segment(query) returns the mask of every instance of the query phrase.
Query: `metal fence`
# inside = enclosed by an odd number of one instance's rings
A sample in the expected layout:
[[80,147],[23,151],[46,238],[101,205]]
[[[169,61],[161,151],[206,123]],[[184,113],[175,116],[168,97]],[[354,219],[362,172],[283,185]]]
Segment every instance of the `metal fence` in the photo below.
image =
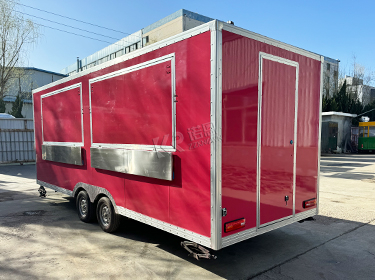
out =
[[35,161],[34,140],[34,128],[33,119],[0,119],[0,163],[16,163],[31,162]]

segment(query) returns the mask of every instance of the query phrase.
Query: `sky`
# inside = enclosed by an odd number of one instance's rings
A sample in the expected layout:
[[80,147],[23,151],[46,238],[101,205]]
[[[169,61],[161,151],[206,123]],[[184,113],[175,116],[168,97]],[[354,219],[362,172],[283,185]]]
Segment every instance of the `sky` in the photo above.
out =
[[[375,22],[375,1],[349,1],[345,0],[337,1],[304,0],[294,1],[251,1],[224,1],[218,0],[214,1],[178,0],[171,1],[139,0],[128,1],[112,0],[101,1],[95,0],[19,0],[20,4],[62,15],[126,33],[133,33],[171,14],[180,9],[186,9],[199,14],[224,21],[231,20],[237,26],[260,34],[331,58],[340,60],[340,72],[345,75],[349,73],[355,55],[356,62],[364,66],[368,72],[375,70],[375,38],[374,34]],[[17,5],[17,10],[30,15],[23,15],[37,23],[109,42],[101,42],[40,26],[41,35],[36,44],[28,48],[29,56],[25,66],[34,67],[57,72],[75,62],[77,57],[83,58],[115,42],[115,39],[100,36],[63,26],[30,16],[36,16],[111,37],[120,39],[126,36],[126,34],[88,25],[47,13],[21,5]]]

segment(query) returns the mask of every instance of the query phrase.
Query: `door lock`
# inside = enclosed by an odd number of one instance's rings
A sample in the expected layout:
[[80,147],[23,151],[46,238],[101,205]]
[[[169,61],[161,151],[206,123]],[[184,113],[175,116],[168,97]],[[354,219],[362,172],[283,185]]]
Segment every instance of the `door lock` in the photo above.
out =
[[224,218],[227,214],[227,210],[228,209],[224,208],[222,210],[222,215]]

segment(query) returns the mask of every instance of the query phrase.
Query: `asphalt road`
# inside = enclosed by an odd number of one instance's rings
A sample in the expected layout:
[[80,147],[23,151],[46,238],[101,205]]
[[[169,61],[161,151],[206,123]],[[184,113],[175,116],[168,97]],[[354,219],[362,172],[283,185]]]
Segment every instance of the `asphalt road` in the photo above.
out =
[[79,220],[76,213],[74,201],[67,196],[47,190],[47,198],[39,198],[35,181],[35,165],[26,165],[0,166],[0,279],[80,279],[84,278],[123,279],[302,279],[375,279],[375,155],[340,155],[322,157],[321,168],[320,212],[315,221],[293,224],[223,249],[215,253],[219,257],[215,260],[196,260],[187,256],[187,252],[180,247],[180,238],[138,222],[124,218],[120,230],[115,234],[104,233],[96,223],[86,224]]

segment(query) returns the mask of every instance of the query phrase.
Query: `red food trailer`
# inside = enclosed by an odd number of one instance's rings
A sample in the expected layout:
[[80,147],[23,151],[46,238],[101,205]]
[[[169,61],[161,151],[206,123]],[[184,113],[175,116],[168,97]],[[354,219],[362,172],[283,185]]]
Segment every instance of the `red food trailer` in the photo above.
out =
[[323,57],[316,54],[219,21],[212,21],[197,27],[34,90],[33,95],[38,184],[75,197],[79,218],[88,223],[95,215],[104,231],[110,232],[116,229],[121,215],[137,220],[215,250],[316,215],[318,211],[321,100]]

